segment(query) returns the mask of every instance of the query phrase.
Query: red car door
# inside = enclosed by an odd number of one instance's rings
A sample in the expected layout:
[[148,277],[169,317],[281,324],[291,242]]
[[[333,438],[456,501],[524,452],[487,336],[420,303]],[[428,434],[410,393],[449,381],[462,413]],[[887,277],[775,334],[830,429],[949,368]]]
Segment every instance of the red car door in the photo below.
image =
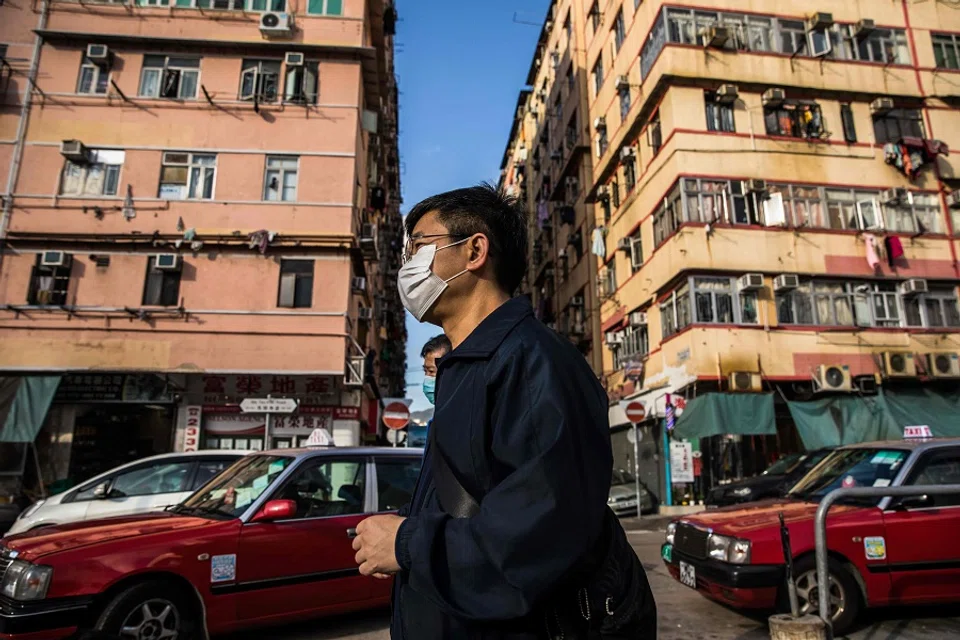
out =
[[297,504],[296,518],[266,523],[247,523],[242,527],[236,570],[237,613],[240,620],[293,618],[316,613],[337,611],[370,599],[372,578],[360,577],[352,548],[353,530],[366,516],[367,461],[363,458],[340,458],[324,457],[306,460],[282,486],[278,487],[270,499],[293,499]]
[[[960,530],[960,495],[905,498],[894,500],[884,513],[886,570],[890,572],[892,603],[928,603],[960,601],[960,547],[957,543]],[[935,449],[922,453],[908,476],[905,485],[960,484],[960,446]]]

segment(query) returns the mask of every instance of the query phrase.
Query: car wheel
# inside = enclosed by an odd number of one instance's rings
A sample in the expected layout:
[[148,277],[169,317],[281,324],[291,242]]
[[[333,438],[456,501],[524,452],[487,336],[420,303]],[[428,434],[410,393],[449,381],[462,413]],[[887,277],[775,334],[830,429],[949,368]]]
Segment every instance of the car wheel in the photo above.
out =
[[[859,614],[861,607],[861,595],[859,585],[849,571],[837,560],[829,557],[828,563],[831,618],[834,634],[841,634],[853,624]],[[819,595],[815,557],[811,555],[805,557],[794,565],[795,582],[801,615],[806,614],[818,615],[819,605]]]
[[96,629],[122,640],[195,640],[199,637],[196,610],[188,595],[182,592],[183,588],[173,584],[157,581],[152,581],[134,585],[121,592],[106,606],[96,624]]

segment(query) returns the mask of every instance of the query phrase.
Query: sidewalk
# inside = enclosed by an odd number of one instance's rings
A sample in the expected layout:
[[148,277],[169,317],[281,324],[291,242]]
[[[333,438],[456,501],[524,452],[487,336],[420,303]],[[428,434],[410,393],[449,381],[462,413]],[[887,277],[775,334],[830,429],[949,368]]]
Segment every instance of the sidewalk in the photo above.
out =
[[632,517],[623,517],[620,521],[625,531],[656,531],[665,532],[667,523],[678,516],[670,515],[649,514],[651,515],[644,515],[640,518]]

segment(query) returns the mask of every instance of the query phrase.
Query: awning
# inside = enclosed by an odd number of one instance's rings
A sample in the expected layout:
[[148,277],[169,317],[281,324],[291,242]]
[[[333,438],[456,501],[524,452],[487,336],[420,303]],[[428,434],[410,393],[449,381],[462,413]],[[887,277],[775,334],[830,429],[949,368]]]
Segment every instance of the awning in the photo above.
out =
[[11,443],[30,443],[34,441],[42,425],[61,379],[61,376],[27,376],[23,377],[0,377],[0,423],[3,427],[0,431],[0,442]]
[[888,415],[896,426],[898,432],[895,437],[899,439],[903,437],[903,427],[927,425],[935,437],[960,437],[960,393],[943,393],[927,388],[900,391],[880,390],[879,398]]
[[750,435],[776,435],[773,394],[739,393],[708,393],[688,401],[686,409],[677,419],[673,432],[677,438],[695,439],[727,434]]
[[616,402],[609,407],[608,414],[608,419],[610,429],[630,423],[626,415],[624,408],[620,402]]

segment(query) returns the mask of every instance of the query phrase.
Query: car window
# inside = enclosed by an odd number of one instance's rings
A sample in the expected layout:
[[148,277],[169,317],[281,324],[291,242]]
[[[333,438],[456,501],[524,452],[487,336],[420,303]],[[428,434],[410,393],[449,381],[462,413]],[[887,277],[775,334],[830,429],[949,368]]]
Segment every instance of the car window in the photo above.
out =
[[155,464],[139,468],[117,475],[112,483],[110,497],[126,497],[181,492],[186,490],[186,483],[194,461],[181,461],[177,462],[159,462]]
[[235,458],[227,459],[206,459],[198,461],[197,471],[190,490],[195,490],[207,483],[226,468],[236,462]]
[[[923,456],[912,471],[906,484],[916,486],[947,484],[960,484],[960,449],[950,449],[928,453]],[[946,495],[930,496],[932,507],[960,506],[960,495],[953,495]]]
[[293,457],[261,454],[246,456],[214,478],[208,486],[191,496],[180,506],[181,510],[203,515],[207,514],[216,517],[236,517],[240,515],[278,480],[289,465],[295,461]]
[[69,501],[82,501],[94,499],[96,487],[105,482],[109,482],[111,478],[104,478],[97,482],[88,485],[83,489],[77,492]]
[[422,464],[422,458],[400,458],[396,459],[378,459],[376,463],[377,477],[378,507],[379,511],[394,511],[411,501]]
[[364,513],[365,479],[366,464],[361,460],[329,460],[319,459],[304,464],[297,470],[272,499],[293,500],[297,506],[296,519],[314,518]]

